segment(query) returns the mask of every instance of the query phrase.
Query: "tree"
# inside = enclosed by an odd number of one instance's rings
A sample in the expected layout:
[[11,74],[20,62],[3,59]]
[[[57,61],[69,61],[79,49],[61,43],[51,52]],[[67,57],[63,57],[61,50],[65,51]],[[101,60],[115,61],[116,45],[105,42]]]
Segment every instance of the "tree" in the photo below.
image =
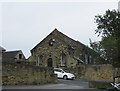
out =
[[[90,44],[93,49],[95,50],[96,49],[100,51],[96,51],[99,53],[100,53],[100,54],[108,63],[112,63],[115,66],[119,66],[120,68],[120,12],[118,11],[112,10],[114,11],[107,10],[104,15],[101,15],[95,16],[95,18],[97,25],[97,29],[95,30],[95,34],[98,34],[98,37],[102,37],[101,41],[97,42],[90,43]],[[97,47],[95,48],[92,47]]]
[[[97,41],[93,42],[90,40],[90,46],[93,50],[99,54],[101,58],[106,59],[105,54],[105,52],[103,46],[101,45],[101,41]],[[103,63],[105,63],[104,61]]]

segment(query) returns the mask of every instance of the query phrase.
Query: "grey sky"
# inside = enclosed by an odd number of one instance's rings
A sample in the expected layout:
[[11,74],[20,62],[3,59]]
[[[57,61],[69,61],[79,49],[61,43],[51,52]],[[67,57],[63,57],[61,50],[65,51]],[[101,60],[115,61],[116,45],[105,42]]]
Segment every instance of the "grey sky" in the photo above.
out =
[[96,24],[94,23],[95,21],[94,19],[95,15],[102,14],[104,14],[106,10],[110,9],[110,10],[119,8],[118,7],[118,3],[117,1],[115,2],[56,2],[58,3],[52,2],[21,2],[17,3],[13,2],[10,3],[6,2],[7,3],[2,3],[1,9],[2,11],[0,15],[2,20],[2,32],[2,40],[0,40],[0,45],[8,50],[19,50],[19,49],[23,51],[26,57],[30,56],[30,50],[43,39],[51,32],[56,28],[60,31],[72,38],[81,42],[86,45],[89,45],[89,39],[90,37],[93,41],[101,39],[96,36],[95,34]]
[[118,6],[119,12],[120,10],[120,2],[119,0]]

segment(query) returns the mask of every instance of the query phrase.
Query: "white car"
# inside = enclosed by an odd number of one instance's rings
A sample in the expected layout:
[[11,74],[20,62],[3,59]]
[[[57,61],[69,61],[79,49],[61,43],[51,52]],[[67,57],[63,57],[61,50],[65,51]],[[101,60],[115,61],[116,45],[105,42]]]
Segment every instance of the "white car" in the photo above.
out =
[[54,74],[56,74],[58,78],[69,79],[75,79],[75,75],[74,74],[65,72],[63,69],[59,68],[54,68]]

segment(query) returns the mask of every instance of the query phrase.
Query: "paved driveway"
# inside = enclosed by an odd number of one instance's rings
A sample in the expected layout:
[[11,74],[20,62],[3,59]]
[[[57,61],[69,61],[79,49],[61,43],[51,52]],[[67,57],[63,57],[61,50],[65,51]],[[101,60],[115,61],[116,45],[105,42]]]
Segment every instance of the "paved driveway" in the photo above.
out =
[[53,84],[41,85],[30,85],[16,86],[3,86],[3,89],[84,89],[88,88],[88,82],[87,82],[80,80],[67,80],[59,79],[57,84]]

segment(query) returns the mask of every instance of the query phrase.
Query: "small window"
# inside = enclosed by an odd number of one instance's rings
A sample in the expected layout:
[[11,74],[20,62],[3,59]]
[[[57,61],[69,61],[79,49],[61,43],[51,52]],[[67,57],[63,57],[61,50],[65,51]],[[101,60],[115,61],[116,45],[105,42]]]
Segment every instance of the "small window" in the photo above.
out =
[[22,59],[22,54],[19,54],[19,59]]
[[43,56],[41,54],[39,57],[39,62],[40,60],[39,64],[42,65],[43,63]]

